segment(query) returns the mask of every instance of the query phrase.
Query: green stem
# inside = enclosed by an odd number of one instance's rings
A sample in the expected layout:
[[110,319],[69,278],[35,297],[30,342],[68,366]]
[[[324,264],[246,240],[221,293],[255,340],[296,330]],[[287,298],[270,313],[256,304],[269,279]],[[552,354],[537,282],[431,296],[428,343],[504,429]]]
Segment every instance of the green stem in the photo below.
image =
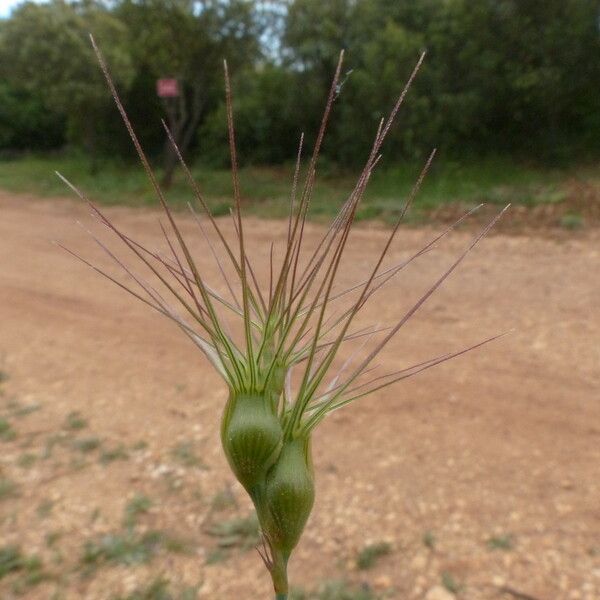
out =
[[274,550],[272,558],[273,562],[271,569],[271,575],[273,582],[276,595],[276,600],[286,600],[288,596],[287,562],[289,557],[283,556],[281,552]]

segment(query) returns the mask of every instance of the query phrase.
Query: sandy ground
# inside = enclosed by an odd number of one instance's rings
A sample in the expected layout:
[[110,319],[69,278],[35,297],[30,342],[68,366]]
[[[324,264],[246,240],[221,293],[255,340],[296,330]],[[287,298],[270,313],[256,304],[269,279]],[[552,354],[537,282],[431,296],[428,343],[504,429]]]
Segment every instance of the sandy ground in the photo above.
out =
[[[600,230],[592,228],[566,237],[494,235],[485,240],[399,335],[386,354],[382,366],[398,368],[514,327],[515,331],[505,339],[374,395],[336,413],[317,431],[314,450],[318,489],[315,509],[291,565],[292,582],[309,590],[326,580],[342,578],[370,585],[378,596],[399,599],[433,598],[435,585],[455,588],[457,598],[468,600],[511,598],[598,600],[600,588]],[[6,485],[0,501],[0,547],[18,543],[25,556],[40,555],[46,577],[38,585],[27,585],[25,567],[0,579],[0,598],[113,599],[164,575],[176,589],[200,584],[200,598],[252,600],[272,597],[268,577],[256,553],[236,548],[214,554],[220,541],[206,532],[215,525],[251,510],[221,456],[218,425],[226,394],[223,384],[192,344],[173,326],[50,243],[54,238],[108,265],[75,221],[93,222],[83,206],[70,201],[41,201],[1,194],[0,203],[0,367],[4,374],[0,411],[14,432],[0,439],[0,475]],[[122,530],[126,506],[137,493],[152,502],[137,517],[136,532],[159,530],[189,542],[190,549],[160,547],[148,563],[124,565],[82,563],[85,544]],[[475,230],[455,231],[441,246],[391,284],[365,312],[365,321],[389,322],[402,313],[467,244]],[[386,237],[382,230],[361,228],[353,235],[344,283],[361,277]],[[161,245],[156,212],[110,208],[109,213],[123,229],[152,245]],[[249,248],[263,265],[269,252],[266,239],[282,240],[286,224],[248,220],[247,233]],[[403,259],[435,234],[435,228],[401,230],[390,259]],[[366,544],[388,541],[393,549],[369,570],[356,569],[356,555]],[[194,246],[203,271],[216,280],[216,266],[200,243]],[[306,244],[314,244],[323,229],[309,224]],[[183,231],[197,238],[192,221],[183,218]],[[230,487],[235,503],[223,492]]]

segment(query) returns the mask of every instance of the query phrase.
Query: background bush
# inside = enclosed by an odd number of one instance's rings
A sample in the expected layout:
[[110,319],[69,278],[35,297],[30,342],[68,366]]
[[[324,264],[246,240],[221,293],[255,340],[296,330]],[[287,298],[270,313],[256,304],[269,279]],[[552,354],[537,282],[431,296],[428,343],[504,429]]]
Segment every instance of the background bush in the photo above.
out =
[[55,0],[41,5],[25,2],[0,23],[0,149],[4,154],[17,150],[43,151],[68,145],[81,147],[95,155],[133,157],[98,70],[86,34],[93,31],[108,60],[131,117],[151,156],[163,157],[165,143],[159,120],[166,112],[154,89],[158,77],[178,77],[186,101],[181,133],[188,154],[209,164],[225,164],[222,58],[227,56],[235,81],[235,108],[241,159],[246,162],[276,164],[293,160],[300,132],[305,130],[308,143],[315,133],[340,48],[347,49],[346,74],[325,151],[326,158],[339,165],[354,165],[366,155],[379,119],[390,106],[422,49],[428,49],[428,58],[386,149],[386,156],[395,160],[422,156],[434,145],[456,158],[493,154],[553,163],[595,158],[600,150],[600,70],[600,8],[590,0],[397,0],[302,0],[263,2],[244,0],[117,0],[113,2]]

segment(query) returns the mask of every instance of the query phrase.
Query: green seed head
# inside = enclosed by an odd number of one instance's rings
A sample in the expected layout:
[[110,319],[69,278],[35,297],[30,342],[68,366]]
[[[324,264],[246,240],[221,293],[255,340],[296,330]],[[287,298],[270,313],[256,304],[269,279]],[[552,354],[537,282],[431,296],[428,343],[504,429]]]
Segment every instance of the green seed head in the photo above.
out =
[[279,458],[267,475],[265,496],[269,517],[269,522],[265,527],[270,543],[285,556],[289,555],[298,542],[305,526],[313,506],[315,493],[313,468],[310,451],[310,440],[308,436],[302,436],[297,438],[284,442]]
[[252,496],[258,487],[263,485],[267,472],[275,463],[282,445],[283,432],[278,418],[270,400],[261,395],[236,394],[232,393],[229,398],[223,416],[221,428],[222,445],[231,468],[239,481]]

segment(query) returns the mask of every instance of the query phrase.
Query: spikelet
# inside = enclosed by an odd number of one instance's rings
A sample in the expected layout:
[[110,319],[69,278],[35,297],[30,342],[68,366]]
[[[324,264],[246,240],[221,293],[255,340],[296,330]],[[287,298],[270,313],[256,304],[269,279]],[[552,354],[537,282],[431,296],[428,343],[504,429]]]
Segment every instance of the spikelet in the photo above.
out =
[[297,438],[284,442],[281,452],[276,462],[267,474],[265,496],[269,517],[269,521],[265,528],[265,532],[274,548],[281,552],[284,557],[288,557],[297,544],[307,522],[313,506],[315,496],[314,475],[311,454],[311,444],[310,435],[302,435]]
[[222,418],[221,429],[222,445],[230,466],[236,477],[251,496],[259,493],[258,488],[264,485],[267,473],[275,463],[282,447],[283,431],[279,420],[274,410],[271,399],[262,395],[238,394],[231,392]]

